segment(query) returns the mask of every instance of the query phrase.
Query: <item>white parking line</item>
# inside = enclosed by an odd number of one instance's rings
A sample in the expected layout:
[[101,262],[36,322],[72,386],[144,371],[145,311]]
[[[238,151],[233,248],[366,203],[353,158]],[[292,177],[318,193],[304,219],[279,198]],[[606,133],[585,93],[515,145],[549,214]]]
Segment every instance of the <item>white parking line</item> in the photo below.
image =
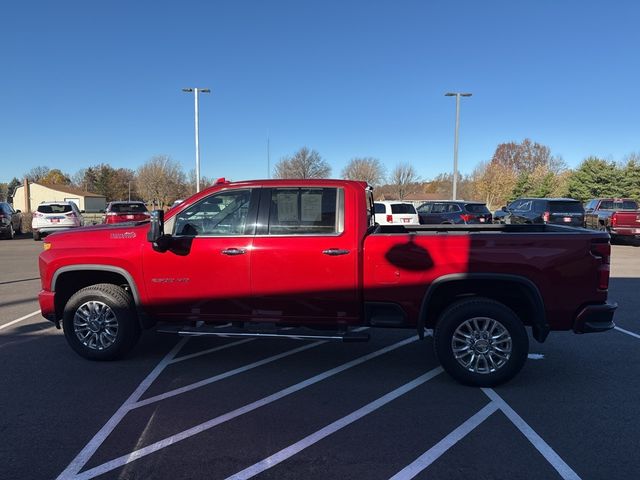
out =
[[95,453],[97,450],[130,410],[130,406],[139,400],[139,399],[149,387],[153,383],[188,340],[188,338],[184,338],[179,341],[165,356],[146,378],[141,383],[125,402],[72,461],[62,473],[57,478],[57,480],[69,479],[73,479]]
[[285,397],[356,366],[416,341],[418,337],[414,336],[401,341],[331,369],[258,400],[232,411],[214,418],[188,429],[125,455],[124,455],[78,474],[79,469],[85,464],[89,457],[77,468],[72,470],[76,475],[65,477],[61,476],[57,478],[73,478],[74,480],[91,479],[123,466],[129,463],[224,423],[245,414],[272,403]]
[[560,475],[564,480],[579,480],[580,478],[575,471],[570,468],[550,446],[492,389],[488,388],[482,388],[482,390],[500,409],[543,456]]
[[298,353],[318,346],[327,342],[315,342],[295,349],[286,351],[244,366],[228,371],[192,384],[182,387],[151,397],[139,401],[131,405],[129,409],[134,409],[194,390],[213,383],[258,367]]
[[173,359],[168,363],[173,364],[178,363],[187,360],[215,352],[236,346],[256,340],[257,339],[252,338],[250,339],[245,339],[223,345],[221,346],[215,347],[198,352],[182,356]]
[[38,310],[36,311],[31,313],[2,325],[0,325],[0,330],[2,330],[22,321],[41,313],[41,312],[42,311]]
[[640,335],[629,331],[616,326],[615,329],[621,332],[634,337],[640,339]]
[[435,445],[402,470],[393,476],[390,480],[408,480],[413,478],[433,463],[457,443],[478,426],[499,408],[495,402],[491,402],[463,423]]
[[253,465],[227,478],[227,480],[237,480],[248,479],[268,469],[273,467],[314,444],[334,433],[380,408],[438,375],[443,371],[440,366],[430,371],[392,391],[372,402],[346,416],[341,418],[325,427]]

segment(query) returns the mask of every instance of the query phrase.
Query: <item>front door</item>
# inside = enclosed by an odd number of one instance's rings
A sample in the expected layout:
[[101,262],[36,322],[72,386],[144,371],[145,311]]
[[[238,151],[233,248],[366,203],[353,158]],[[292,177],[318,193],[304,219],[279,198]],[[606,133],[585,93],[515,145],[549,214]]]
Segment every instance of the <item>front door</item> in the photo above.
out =
[[344,190],[340,188],[292,188],[263,189],[258,223],[259,227],[253,245],[251,271],[251,283],[254,308],[252,317],[257,320],[296,323],[300,321],[328,325],[355,323],[359,317],[359,300],[357,286],[357,261],[358,257],[355,220],[344,217]]
[[243,320],[251,311],[249,304],[250,286],[250,264],[259,190],[241,189],[230,189],[215,193],[186,208],[167,221],[166,227],[171,233],[169,250],[164,252],[155,251],[149,242],[144,246],[143,261],[145,282],[151,310],[154,315],[167,319]]

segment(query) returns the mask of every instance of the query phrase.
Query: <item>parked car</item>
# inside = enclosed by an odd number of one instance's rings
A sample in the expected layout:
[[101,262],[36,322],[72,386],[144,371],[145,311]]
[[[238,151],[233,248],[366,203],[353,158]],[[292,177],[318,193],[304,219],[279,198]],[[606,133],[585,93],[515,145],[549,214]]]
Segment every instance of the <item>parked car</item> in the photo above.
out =
[[503,207],[502,210],[505,214],[502,223],[511,224],[560,224],[569,226],[584,227],[585,210],[580,201],[568,198],[520,198],[511,203],[508,207]]
[[503,206],[500,210],[496,210],[493,214],[493,223],[500,224],[505,224],[505,218],[508,214],[511,209],[515,206],[517,201],[514,201],[505,206]]
[[22,215],[20,210],[14,210],[11,204],[4,202],[0,202],[0,234],[6,238],[13,239],[16,232],[21,232],[22,222]]
[[625,237],[631,239],[636,239],[640,238],[640,213],[638,210],[638,203],[634,200],[626,198],[601,198],[588,201],[585,206],[585,227],[596,230],[606,231],[611,235],[612,241],[619,237]]
[[399,201],[383,201],[374,203],[374,214],[375,222],[381,225],[396,224],[411,225],[415,225],[419,224],[419,218],[416,210],[413,204]]
[[417,208],[420,224],[467,224],[492,223],[492,215],[485,203],[457,200],[453,201],[429,201],[424,203]]
[[39,240],[44,236],[59,231],[84,226],[84,220],[80,210],[74,202],[44,202],[38,205],[37,209],[33,214],[32,225],[33,237],[35,241]]
[[108,224],[127,222],[132,222],[148,220],[150,216],[145,204],[140,201],[115,201],[109,203],[106,208],[103,223]]

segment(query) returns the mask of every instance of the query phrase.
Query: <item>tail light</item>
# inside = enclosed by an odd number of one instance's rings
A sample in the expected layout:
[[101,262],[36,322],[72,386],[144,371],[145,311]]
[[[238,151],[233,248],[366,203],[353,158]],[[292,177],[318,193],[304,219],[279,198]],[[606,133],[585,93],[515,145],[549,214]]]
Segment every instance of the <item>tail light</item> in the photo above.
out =
[[475,215],[467,214],[461,214],[460,217],[465,223],[469,222],[471,220],[475,219],[476,217]]
[[611,215],[610,220],[610,224],[612,227],[616,227],[617,225],[617,212],[615,212]]
[[547,223],[549,220],[550,216],[550,212],[547,211],[543,213],[542,218],[543,222]]
[[598,290],[608,290],[610,273],[610,257],[611,247],[608,242],[605,243],[591,243],[591,254],[596,258],[602,260],[597,270],[597,280]]
[[107,211],[106,216],[116,216],[119,214],[116,212],[108,212]]
[[393,215],[389,214],[387,215],[386,216],[386,221],[389,223],[393,223]]
[[41,213],[37,211],[36,211],[33,213],[33,217],[42,217],[45,216]]
[[75,212],[71,211],[73,212],[69,212],[65,214],[68,217],[75,218],[76,216]]

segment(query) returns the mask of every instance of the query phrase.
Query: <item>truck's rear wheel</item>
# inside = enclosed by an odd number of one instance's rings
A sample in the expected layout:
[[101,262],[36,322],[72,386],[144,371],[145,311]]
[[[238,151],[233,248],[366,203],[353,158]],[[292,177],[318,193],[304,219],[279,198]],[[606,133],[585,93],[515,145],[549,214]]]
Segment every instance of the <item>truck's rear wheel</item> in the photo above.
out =
[[140,329],[132,300],[128,293],[121,287],[111,284],[98,284],[81,289],[70,298],[64,309],[63,324],[65,337],[72,348],[83,357],[94,360],[111,360],[120,358],[128,353],[136,344],[140,334]]
[[519,372],[527,359],[528,351],[528,337],[522,322],[512,310],[503,304],[486,298],[471,298],[456,302],[443,312],[435,328],[434,337],[435,352],[442,366],[450,375],[463,384],[484,387],[492,387],[507,381]]

